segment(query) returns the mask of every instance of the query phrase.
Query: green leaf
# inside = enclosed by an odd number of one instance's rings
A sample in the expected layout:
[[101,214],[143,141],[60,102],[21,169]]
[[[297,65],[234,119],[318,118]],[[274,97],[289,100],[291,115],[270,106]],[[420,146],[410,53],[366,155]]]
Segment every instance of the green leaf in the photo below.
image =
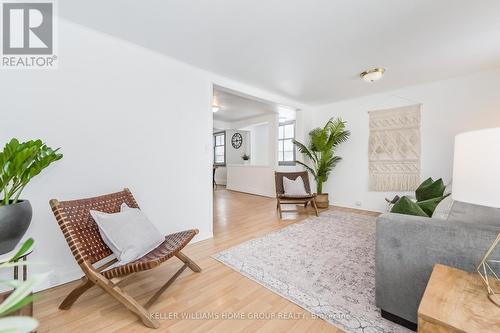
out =
[[417,202],[419,206],[428,216],[432,217],[433,214],[438,204],[450,194],[448,194],[443,196],[425,200]]
[[23,256],[23,255],[31,250],[34,244],[34,239],[32,238],[28,238],[21,246],[15,255],[14,255],[10,261],[16,261]]
[[33,295],[29,295],[21,299],[16,303],[10,307],[5,311],[1,314],[1,316],[5,316],[14,312],[22,308],[32,302],[35,298],[35,296]]
[[38,321],[33,318],[25,316],[11,316],[4,318],[0,318],[0,333],[26,333],[35,331],[38,326]]
[[3,150],[0,154],[0,205],[7,205],[12,203],[16,203],[21,193],[32,178],[39,174],[52,163],[61,159],[64,156],[57,151],[60,149],[53,149],[44,144],[41,140],[32,140],[20,143],[17,139],[14,138],[5,145]]
[[323,183],[327,181],[330,173],[341,159],[340,157],[334,155],[335,148],[336,148],[342,143],[347,141],[350,136],[350,132],[345,127],[346,123],[342,119],[338,118],[337,119],[331,118],[327,122],[322,128],[319,127],[314,129],[309,132],[309,144],[306,145],[294,140],[294,142],[299,151],[311,160],[312,166],[309,166],[304,163],[297,161],[296,162],[305,167],[314,177],[317,183],[318,193],[319,193]]
[[38,284],[44,280],[48,277],[48,273],[43,274],[38,274],[34,275],[21,283],[0,305],[0,316],[10,312],[12,308],[14,308],[27,297],[32,291],[34,286]]
[[7,286],[13,289],[17,288],[22,282],[22,280],[0,280],[0,284]]
[[402,196],[391,209],[391,213],[396,213],[408,215],[413,215],[418,216],[429,217],[427,213],[415,202],[406,196]]
[[311,168],[311,167],[300,161],[295,161],[296,163],[301,165],[305,168],[312,174],[314,178],[316,178],[316,174],[315,170]]
[[310,159],[314,161],[316,160],[314,155],[313,154],[305,145],[301,143],[296,140],[293,140],[293,142],[301,153],[305,155]]

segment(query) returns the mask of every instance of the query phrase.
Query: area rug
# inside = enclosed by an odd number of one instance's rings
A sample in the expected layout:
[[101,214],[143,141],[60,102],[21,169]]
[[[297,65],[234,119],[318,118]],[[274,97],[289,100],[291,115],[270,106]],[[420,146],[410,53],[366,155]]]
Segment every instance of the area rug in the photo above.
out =
[[378,332],[383,333],[412,332],[404,328],[382,318],[375,304],[375,218],[363,215],[336,211],[321,212],[320,217],[312,217],[302,222],[294,224],[259,238],[251,240],[218,253],[212,256],[233,269],[346,332],[367,333]]

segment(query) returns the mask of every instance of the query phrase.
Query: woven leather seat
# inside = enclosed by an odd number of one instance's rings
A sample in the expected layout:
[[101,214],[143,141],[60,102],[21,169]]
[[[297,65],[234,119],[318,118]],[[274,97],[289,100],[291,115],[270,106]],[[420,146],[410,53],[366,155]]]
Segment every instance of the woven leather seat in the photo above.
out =
[[60,305],[60,309],[69,309],[82,294],[95,285],[99,286],[137,315],[147,327],[159,328],[159,322],[151,317],[148,312],[131,297],[116,286],[123,280],[115,281],[115,279],[158,267],[162,263],[175,256],[181,260],[184,264],[164,286],[148,301],[146,306],[150,306],[187,267],[196,272],[200,272],[201,268],[185,255],[181,251],[198,232],[196,228],[167,235],[162,244],[142,257],[134,261],[120,266],[112,267],[118,261],[114,259],[99,267],[93,267],[96,263],[111,256],[112,252],[102,239],[97,225],[90,214],[90,210],[95,210],[107,213],[115,213],[119,212],[123,203],[133,208],[140,208],[128,189],[119,192],[86,199],[59,202],[53,198],[50,202],[53,212],[76,261],[80,266],[85,275],[82,279],[82,284],[72,291]]

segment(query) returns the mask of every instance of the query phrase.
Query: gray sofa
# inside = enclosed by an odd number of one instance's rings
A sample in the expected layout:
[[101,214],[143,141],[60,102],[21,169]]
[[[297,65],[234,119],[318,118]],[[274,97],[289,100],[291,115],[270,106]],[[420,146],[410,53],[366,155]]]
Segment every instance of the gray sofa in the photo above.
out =
[[[460,202],[454,202],[446,220],[389,213],[381,215],[377,220],[376,233],[376,304],[382,311],[383,317],[396,321],[402,318],[402,325],[406,322],[417,323],[417,310],[434,265],[438,263],[469,271],[475,271],[475,266],[500,232],[500,209],[490,208],[467,204]],[[500,247],[495,252],[496,258],[500,258]]]

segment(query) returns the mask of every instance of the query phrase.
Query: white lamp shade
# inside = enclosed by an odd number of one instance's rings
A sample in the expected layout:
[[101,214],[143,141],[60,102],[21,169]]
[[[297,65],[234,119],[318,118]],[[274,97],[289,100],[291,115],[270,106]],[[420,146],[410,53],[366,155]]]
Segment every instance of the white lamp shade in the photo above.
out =
[[500,208],[500,128],[493,128],[476,131],[463,133],[456,136],[455,141],[453,176],[453,188],[452,195],[454,200],[485,206]]

